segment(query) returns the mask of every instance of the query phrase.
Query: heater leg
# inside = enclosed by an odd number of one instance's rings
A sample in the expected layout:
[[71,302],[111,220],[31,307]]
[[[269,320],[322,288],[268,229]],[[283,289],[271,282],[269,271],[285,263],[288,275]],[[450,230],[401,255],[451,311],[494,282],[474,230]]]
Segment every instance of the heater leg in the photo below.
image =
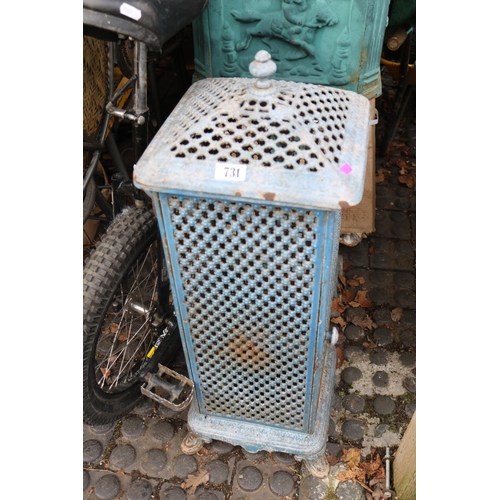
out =
[[181,450],[184,454],[189,455],[193,455],[197,453],[201,449],[205,443],[209,443],[211,440],[203,439],[192,432],[190,430],[183,440],[181,444]]
[[307,459],[296,456],[295,458],[299,460],[302,459],[306,467],[311,474],[315,477],[319,478],[323,478],[327,477],[329,473],[330,467],[326,458],[326,454],[324,452],[314,458],[307,458]]

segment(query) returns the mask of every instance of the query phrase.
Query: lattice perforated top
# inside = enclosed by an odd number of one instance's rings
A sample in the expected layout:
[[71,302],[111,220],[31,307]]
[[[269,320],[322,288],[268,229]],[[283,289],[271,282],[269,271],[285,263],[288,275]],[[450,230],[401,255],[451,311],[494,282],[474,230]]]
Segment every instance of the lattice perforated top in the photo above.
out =
[[208,79],[195,83],[184,96],[147,149],[135,170],[135,181],[142,189],[172,192],[198,192],[256,200],[265,200],[316,208],[338,209],[359,203],[362,195],[368,144],[369,114],[369,100],[356,93],[329,87],[292,82],[231,78]]

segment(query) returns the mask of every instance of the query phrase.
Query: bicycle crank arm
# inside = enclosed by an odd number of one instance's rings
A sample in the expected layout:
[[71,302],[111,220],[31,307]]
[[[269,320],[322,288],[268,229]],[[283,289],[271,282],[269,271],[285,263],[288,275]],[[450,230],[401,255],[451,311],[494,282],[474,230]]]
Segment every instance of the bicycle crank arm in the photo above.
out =
[[147,373],[144,377],[145,382],[141,387],[141,393],[146,396],[167,407],[177,412],[181,412],[191,404],[194,394],[194,384],[190,379],[158,363],[158,370],[157,374]]

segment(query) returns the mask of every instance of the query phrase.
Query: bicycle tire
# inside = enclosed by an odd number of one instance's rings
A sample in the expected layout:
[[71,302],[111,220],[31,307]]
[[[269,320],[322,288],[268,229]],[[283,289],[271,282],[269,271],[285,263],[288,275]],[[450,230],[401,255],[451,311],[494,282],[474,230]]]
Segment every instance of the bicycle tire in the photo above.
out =
[[156,371],[158,362],[169,364],[180,349],[180,337],[176,328],[169,331],[155,350],[151,348],[161,335],[160,331],[152,325],[154,314],[162,309],[158,304],[158,287],[161,279],[158,275],[161,268],[158,258],[162,253],[157,222],[152,210],[130,206],[117,216],[84,266],[83,293],[83,421],[90,426],[114,422],[132,410],[142,396],[140,389],[143,374],[147,371]]
[[134,64],[134,42],[130,40],[119,40],[116,44],[116,58],[118,66],[120,70],[125,77],[129,79],[133,76],[135,71]]

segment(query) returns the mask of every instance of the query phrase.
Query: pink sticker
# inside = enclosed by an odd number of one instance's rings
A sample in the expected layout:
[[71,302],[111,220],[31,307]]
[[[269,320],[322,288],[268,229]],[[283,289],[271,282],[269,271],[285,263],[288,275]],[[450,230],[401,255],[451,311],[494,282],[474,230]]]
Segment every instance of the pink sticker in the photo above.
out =
[[348,174],[350,174],[352,171],[353,170],[351,166],[347,163],[345,163],[340,169],[343,173]]

